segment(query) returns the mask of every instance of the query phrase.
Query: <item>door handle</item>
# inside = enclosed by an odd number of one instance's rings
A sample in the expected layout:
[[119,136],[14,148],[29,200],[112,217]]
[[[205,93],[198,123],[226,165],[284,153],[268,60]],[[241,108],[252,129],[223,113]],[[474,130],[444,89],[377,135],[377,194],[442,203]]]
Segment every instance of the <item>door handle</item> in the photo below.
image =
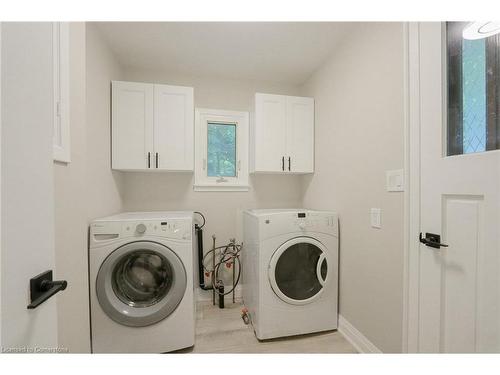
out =
[[150,159],[151,154],[152,153],[148,152],[148,168],[152,167],[151,166]]
[[156,152],[156,168],[158,168],[159,161],[158,157],[159,158],[158,152]]
[[27,309],[34,309],[40,305],[60,291],[65,290],[68,284],[66,280],[62,280],[54,281],[53,278],[52,270],[48,270],[36,276],[30,280],[30,293],[31,303],[27,307]]
[[429,247],[435,248],[438,249],[442,247],[448,247],[448,245],[446,244],[441,243],[441,240],[440,235],[431,233],[426,233],[424,238],[421,232],[419,236],[419,241]]
[[291,171],[291,157],[288,157],[288,170]]
[[284,155],[282,158],[282,171],[284,171]]
[[321,268],[323,264],[326,260],[326,257],[324,253],[321,253],[316,266],[316,275],[319,282],[322,287],[324,287],[326,282],[326,277],[324,280],[321,274]]

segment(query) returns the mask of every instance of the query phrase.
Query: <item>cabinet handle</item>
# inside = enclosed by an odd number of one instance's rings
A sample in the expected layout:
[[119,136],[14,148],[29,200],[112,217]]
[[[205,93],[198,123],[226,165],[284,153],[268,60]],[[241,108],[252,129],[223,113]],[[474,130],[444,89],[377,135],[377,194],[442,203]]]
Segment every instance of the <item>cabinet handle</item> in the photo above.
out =
[[159,155],[157,151],[156,156],[156,168],[158,168],[159,159]]
[[288,157],[288,170],[291,171],[291,157]]
[[150,168],[151,167],[150,158],[151,155],[150,154],[152,153],[148,152],[148,168]]
[[284,155],[282,158],[282,171],[284,171]]

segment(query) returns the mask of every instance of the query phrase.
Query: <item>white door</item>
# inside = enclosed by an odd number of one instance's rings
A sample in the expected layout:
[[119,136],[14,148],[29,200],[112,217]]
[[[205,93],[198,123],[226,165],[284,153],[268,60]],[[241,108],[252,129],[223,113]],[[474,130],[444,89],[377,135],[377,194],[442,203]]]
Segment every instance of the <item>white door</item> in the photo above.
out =
[[162,85],[154,84],[154,91],[154,163],[156,168],[164,170],[179,171],[192,171],[194,167],[194,105],[193,88],[176,86]]
[[[462,40],[461,29],[446,33],[446,23],[422,23],[410,25],[410,69],[418,62],[418,67],[410,81],[414,86],[411,102],[420,101],[414,115],[420,118],[420,232],[441,235],[439,241],[448,247],[433,247],[420,242],[417,262],[410,266],[418,270],[416,301],[410,323],[414,325],[414,330],[410,329],[409,351],[428,352],[500,352],[500,324],[499,296],[500,264],[500,150],[484,151],[490,148],[498,149],[500,145],[490,130],[492,127],[499,128],[499,112],[487,119],[493,108],[487,105],[489,101],[498,106],[498,96],[493,97],[488,87],[496,80],[496,85],[500,84],[498,67],[491,69],[487,48],[484,40],[475,44]],[[414,90],[419,84],[420,92]]]
[[256,94],[255,99],[255,108],[254,141],[254,146],[253,150],[255,157],[254,169],[258,172],[285,172],[286,144],[286,128],[287,124],[286,113],[286,96],[266,94]]
[[155,168],[155,163],[153,139],[153,85],[149,84],[132,82],[112,81],[112,168],[124,170],[145,170]]
[[2,23],[1,28],[1,89],[2,93],[1,112],[1,157],[2,161],[1,172],[2,191],[1,200],[1,317],[1,351],[31,350],[35,351],[57,347],[57,322],[56,297],[48,300],[35,309],[27,309],[30,299],[29,282],[32,277],[47,270],[53,270],[56,278],[61,277],[54,268],[55,261],[54,242],[54,202],[52,149],[53,109],[52,23]]
[[286,134],[287,146],[287,152],[285,158],[285,170],[290,172],[301,173],[312,173],[314,170],[314,98],[286,96],[287,106],[287,130]]

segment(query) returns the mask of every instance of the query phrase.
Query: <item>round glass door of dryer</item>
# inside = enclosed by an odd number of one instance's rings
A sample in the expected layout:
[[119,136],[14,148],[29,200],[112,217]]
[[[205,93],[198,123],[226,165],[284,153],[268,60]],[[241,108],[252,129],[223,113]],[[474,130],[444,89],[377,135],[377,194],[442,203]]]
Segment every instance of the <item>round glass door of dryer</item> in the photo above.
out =
[[282,300],[290,304],[299,305],[309,304],[319,298],[323,291],[328,277],[328,265],[326,257],[327,250],[322,243],[312,238],[306,237],[302,237],[289,240],[278,248],[273,255],[270,262],[269,271],[269,278],[271,286],[275,294]]
[[116,249],[105,259],[100,268],[97,276],[96,285],[97,298],[102,309],[111,319],[123,325],[139,327],[154,324],[164,319],[174,312],[184,296],[187,282],[186,272],[181,260],[171,249],[159,243],[146,241],[139,241],[126,244]]

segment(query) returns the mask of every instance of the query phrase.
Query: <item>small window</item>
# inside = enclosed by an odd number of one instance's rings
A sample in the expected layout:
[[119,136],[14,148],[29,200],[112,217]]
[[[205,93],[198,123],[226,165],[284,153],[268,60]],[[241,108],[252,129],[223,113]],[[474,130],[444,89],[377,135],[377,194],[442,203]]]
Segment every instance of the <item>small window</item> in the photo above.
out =
[[494,35],[483,39],[467,40],[462,37],[462,31],[469,24],[466,22],[447,22],[446,27],[447,88],[447,155],[458,155],[500,149],[500,35]]
[[194,190],[199,191],[248,191],[248,113],[209,109],[196,109],[195,164],[195,183]]
[[220,123],[208,122],[208,127],[207,164],[207,172],[209,177],[236,177],[236,123]]

